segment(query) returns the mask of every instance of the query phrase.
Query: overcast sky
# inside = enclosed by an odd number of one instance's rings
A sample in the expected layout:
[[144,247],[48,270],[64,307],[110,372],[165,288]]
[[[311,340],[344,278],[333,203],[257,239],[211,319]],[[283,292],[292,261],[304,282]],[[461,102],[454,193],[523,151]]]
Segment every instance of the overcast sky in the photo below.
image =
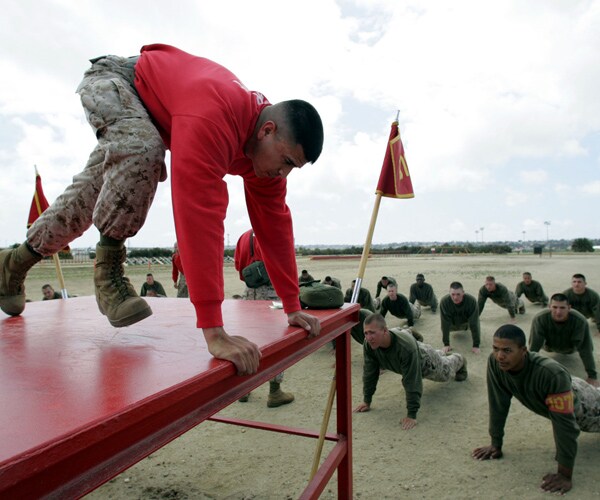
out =
[[[3,0],[0,30],[0,247],[23,241],[34,187],[34,165],[38,166],[47,198],[52,202],[83,167],[94,145],[94,136],[85,119],[75,90],[92,57],[105,54],[135,55],[142,45],[157,42],[172,44],[194,54],[208,57],[228,67],[251,89],[262,91],[271,102],[294,98],[307,99],[319,109],[325,125],[325,144],[321,159],[288,177],[288,203],[294,215],[296,244],[364,244],[390,125],[400,109],[400,128],[416,198],[407,200],[382,199],[373,243],[423,241],[480,240],[500,240],[545,240],[547,228],[550,238],[600,237],[600,1],[555,0],[537,1],[416,1],[382,0],[225,1]],[[169,181],[161,184],[144,228],[129,242],[130,246],[169,246],[175,241]],[[228,175],[230,201],[224,233],[232,246],[249,225],[240,179]],[[71,246],[94,246],[99,234],[92,228]]]

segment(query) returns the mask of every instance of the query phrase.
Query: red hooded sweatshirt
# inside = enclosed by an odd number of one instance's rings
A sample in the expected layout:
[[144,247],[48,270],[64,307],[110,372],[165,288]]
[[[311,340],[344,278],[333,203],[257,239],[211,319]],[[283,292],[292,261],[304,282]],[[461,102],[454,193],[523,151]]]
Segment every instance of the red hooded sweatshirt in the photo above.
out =
[[213,61],[191,55],[169,45],[155,44],[142,47],[140,58],[135,68],[135,86],[171,154],[172,199],[178,244],[192,303],[195,307],[198,328],[223,326],[221,304],[224,298],[223,261],[224,249],[224,222],[228,203],[227,185],[223,178],[226,174],[239,175],[243,178],[246,202],[252,227],[261,243],[264,261],[275,289],[282,301],[286,314],[300,309],[291,212],[285,202],[286,180],[282,178],[259,178],[255,175],[251,160],[244,155],[244,147],[251,136],[262,109],[271,104],[261,93],[248,90],[233,73]]

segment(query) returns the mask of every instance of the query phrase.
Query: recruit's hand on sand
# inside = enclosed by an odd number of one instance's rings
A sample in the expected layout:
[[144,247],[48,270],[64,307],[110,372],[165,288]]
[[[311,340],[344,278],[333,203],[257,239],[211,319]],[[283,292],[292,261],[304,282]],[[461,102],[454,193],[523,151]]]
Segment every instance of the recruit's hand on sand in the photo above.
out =
[[417,420],[409,417],[406,417],[402,419],[401,424],[401,428],[404,430],[408,430],[413,428],[417,426]]
[[370,404],[363,402],[362,401],[353,411],[353,413],[367,412],[370,411]]
[[246,375],[256,373],[262,355],[257,345],[245,338],[240,336],[231,336],[226,333],[223,327],[216,327],[212,328],[204,328],[203,333],[206,340],[209,352],[216,358],[227,360],[233,362],[239,375]]
[[490,446],[480,447],[473,450],[472,454],[473,458],[479,460],[498,459],[502,457],[502,453],[501,449],[491,445]]
[[298,326],[303,328],[308,331],[310,337],[314,337],[319,335],[321,327],[320,322],[318,318],[302,311],[296,311],[288,314],[288,324],[294,326]]
[[541,489],[547,492],[558,493],[562,495],[567,492],[572,488],[572,480],[570,476],[570,469],[566,469],[568,475],[565,475],[560,472],[556,473],[552,473],[546,474],[543,478],[541,485]]

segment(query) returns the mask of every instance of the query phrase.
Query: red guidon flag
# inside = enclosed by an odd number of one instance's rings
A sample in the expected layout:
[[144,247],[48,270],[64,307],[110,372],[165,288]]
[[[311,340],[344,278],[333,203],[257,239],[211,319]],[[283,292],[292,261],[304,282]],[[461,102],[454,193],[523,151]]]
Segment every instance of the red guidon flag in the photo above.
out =
[[[35,190],[29,215],[27,225],[28,229],[37,219],[49,206],[49,204],[44,194],[41,181],[41,177],[38,172],[36,167],[36,173]],[[62,252],[70,252],[70,248],[67,244],[67,246],[60,251]]]
[[414,198],[414,193],[410,176],[405,158],[403,145],[401,140],[397,120],[392,125],[381,172],[376,191],[376,193],[386,197],[399,198]]
[[35,191],[34,194],[27,224],[28,229],[35,221],[49,206],[49,204],[44,194],[43,190],[40,176],[36,169]]

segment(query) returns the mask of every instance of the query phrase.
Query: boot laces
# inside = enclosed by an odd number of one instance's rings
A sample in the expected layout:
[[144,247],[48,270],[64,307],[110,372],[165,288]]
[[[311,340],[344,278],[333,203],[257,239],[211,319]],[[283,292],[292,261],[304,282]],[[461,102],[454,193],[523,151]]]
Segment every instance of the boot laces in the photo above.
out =
[[122,261],[123,254],[126,250],[123,248],[121,252],[110,253],[109,273],[111,281],[121,297],[125,299],[131,296],[129,289],[129,279],[124,276]]

